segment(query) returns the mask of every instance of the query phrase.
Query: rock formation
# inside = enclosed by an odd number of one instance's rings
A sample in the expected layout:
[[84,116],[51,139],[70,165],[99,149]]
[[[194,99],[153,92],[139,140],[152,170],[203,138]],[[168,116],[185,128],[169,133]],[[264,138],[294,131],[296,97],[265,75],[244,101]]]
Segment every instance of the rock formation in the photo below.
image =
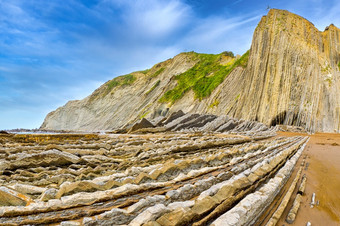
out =
[[262,18],[254,33],[244,84],[237,108],[233,114],[238,117],[260,121],[266,124],[283,124],[301,126],[310,131],[319,131],[330,132],[339,131],[340,119],[340,74],[338,65],[340,61],[340,30],[331,24],[324,32],[318,31],[313,24],[301,17],[287,11],[277,10],[271,10],[268,15]]
[[[172,128],[171,132],[150,134],[112,134],[108,135],[88,134],[15,134],[0,134],[0,184],[0,225],[7,225],[194,225],[252,225],[262,216],[272,203],[277,203],[275,199],[290,178],[298,159],[305,147],[308,137],[297,136],[293,137],[281,137],[262,123],[236,120],[222,116],[184,114],[177,112],[163,120],[161,127],[167,129]],[[160,127],[150,127],[148,122],[145,129],[155,129]],[[220,128],[224,128],[224,133],[215,132]]]
[[340,131],[340,54],[340,30],[332,24],[322,32],[315,28],[313,24],[298,15],[283,10],[271,9],[267,16],[263,17],[255,30],[250,51],[241,57],[235,57],[227,52],[218,55],[190,53],[182,53],[173,58],[156,65],[149,70],[134,73],[116,78],[104,84],[92,94],[83,100],[71,101],[64,106],[48,114],[41,128],[45,129],[68,130],[111,130],[134,124],[142,118],[146,118],[150,121],[155,120],[161,116],[167,116],[179,110],[192,114],[204,114],[227,115],[235,118],[262,122],[269,126],[279,124],[299,126],[311,132],[320,131],[329,132]]

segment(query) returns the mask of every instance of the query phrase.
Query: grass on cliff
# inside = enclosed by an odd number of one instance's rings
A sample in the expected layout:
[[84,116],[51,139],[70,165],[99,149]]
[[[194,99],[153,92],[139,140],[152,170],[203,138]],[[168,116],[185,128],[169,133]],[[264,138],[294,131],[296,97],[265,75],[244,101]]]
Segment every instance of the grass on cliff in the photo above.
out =
[[151,90],[149,90],[144,94],[147,95],[153,91],[158,85],[159,87],[160,81],[159,79],[150,89]]
[[160,74],[166,69],[164,68],[160,68],[160,69],[155,72],[155,73],[150,75],[150,78],[152,78],[156,77]]
[[195,98],[202,99],[209,96],[217,86],[221,84],[224,80],[236,67],[240,66],[245,68],[247,64],[249,56],[249,50],[245,54],[238,59],[234,59],[226,65],[221,65],[220,61],[223,54],[227,56],[234,56],[229,52],[224,52],[220,54],[201,54],[195,53],[195,58],[198,58],[198,62],[195,66],[183,73],[176,76],[175,78],[177,81],[177,86],[173,89],[168,91],[160,98],[160,102],[169,102],[173,103],[182,98],[188,90],[193,90],[195,94]]
[[339,69],[340,71],[340,61],[338,64]]
[[133,83],[136,79],[136,77],[134,75],[130,74],[127,75],[119,76],[113,79],[106,83],[106,88],[105,92],[104,96],[105,95],[111,92],[112,89],[119,86],[125,86],[133,84]]

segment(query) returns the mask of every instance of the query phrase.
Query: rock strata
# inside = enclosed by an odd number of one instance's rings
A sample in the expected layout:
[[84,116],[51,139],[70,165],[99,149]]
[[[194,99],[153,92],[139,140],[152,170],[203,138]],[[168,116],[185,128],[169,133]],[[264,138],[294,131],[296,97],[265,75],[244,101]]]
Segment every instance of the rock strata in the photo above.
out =
[[[0,224],[9,225],[37,225],[41,224],[80,225],[184,225],[191,224],[195,225],[210,224],[226,214],[228,219],[246,224],[256,219],[272,200],[289,177],[291,170],[302,151],[307,140],[303,137],[275,137],[275,132],[262,124],[232,119],[236,126],[226,134],[215,131],[231,119],[208,115],[195,115],[207,123],[196,128],[197,123],[186,114],[175,119],[164,121],[164,127],[171,123],[175,129],[179,125],[187,125],[178,131],[174,130],[169,132],[146,134],[76,135],[72,134],[54,135],[17,135],[9,137],[0,137],[5,142],[1,143],[0,152],[3,156],[3,160],[11,166],[24,157],[28,164],[19,164],[14,167],[5,168],[0,177],[3,184],[0,190],[1,199],[0,214]],[[244,215],[244,207],[249,213]],[[36,155],[42,157],[38,162]],[[206,132],[208,128],[213,128],[210,132]]]
[[1,186],[0,189],[0,206],[25,206],[33,201],[30,197],[24,195],[16,191],[3,186]]

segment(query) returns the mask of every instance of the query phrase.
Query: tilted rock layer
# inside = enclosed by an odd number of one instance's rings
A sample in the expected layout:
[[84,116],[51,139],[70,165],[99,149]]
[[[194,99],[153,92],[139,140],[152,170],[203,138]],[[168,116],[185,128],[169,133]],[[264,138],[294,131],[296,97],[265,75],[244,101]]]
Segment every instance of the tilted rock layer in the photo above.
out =
[[[309,138],[298,136],[293,137],[275,136],[275,132],[258,123],[217,118],[199,128],[197,123],[184,120],[185,115],[180,118],[166,121],[165,127],[171,126],[202,129],[195,132],[172,131],[165,133],[143,134],[112,134],[108,135],[88,134],[16,134],[0,135],[0,155],[1,159],[0,178],[0,225],[158,225],[222,225],[235,222],[231,225],[251,225],[263,216],[271,203],[276,204],[275,199],[287,183]],[[230,124],[231,120],[238,125],[226,133],[224,125]],[[216,128],[223,128],[223,133],[213,132]]]
[[324,32],[318,31],[313,24],[301,17],[286,11],[276,10],[271,10],[267,16],[263,17],[255,31],[245,78],[244,87],[234,115],[247,119],[258,120],[267,124],[274,123],[281,123],[301,126],[311,131],[323,131],[332,132],[339,129],[340,101],[338,97],[340,93],[340,75],[338,65],[340,61],[340,30],[333,25],[329,26]]
[[218,63],[222,65],[230,65],[234,62],[232,70],[221,79],[219,85],[213,88],[209,95],[199,96],[195,87],[200,87],[204,90],[212,88],[204,84],[216,71],[207,72],[203,79],[178,94],[175,102],[167,99],[163,96],[180,85],[178,77],[187,71],[196,67],[199,61],[196,53],[182,53],[173,58],[158,64],[149,70],[141,72],[137,72],[106,83],[85,99],[77,101],[70,101],[64,106],[48,114],[41,128],[46,129],[83,130],[112,130],[134,123],[144,117],[148,119],[154,119],[160,116],[166,116],[175,111],[182,110],[187,113],[226,115],[236,118],[259,121],[269,125],[282,124],[300,126],[311,132],[319,131],[330,132],[339,131],[340,123],[340,56],[340,30],[332,24],[321,32],[311,23],[305,19],[288,11],[273,9],[267,15],[263,17],[255,30],[247,64],[242,66],[235,64],[235,58],[221,54]]

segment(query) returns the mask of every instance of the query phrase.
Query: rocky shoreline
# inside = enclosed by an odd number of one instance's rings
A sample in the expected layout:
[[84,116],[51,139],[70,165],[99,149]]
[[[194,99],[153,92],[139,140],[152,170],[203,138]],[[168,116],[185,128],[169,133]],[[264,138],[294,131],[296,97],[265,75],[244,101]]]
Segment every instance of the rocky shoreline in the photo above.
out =
[[289,137],[277,137],[274,127],[269,128],[262,123],[239,120],[211,115],[194,115],[179,113],[151,122],[143,120],[126,129],[126,134],[0,134],[1,149],[0,174],[0,224],[8,225],[41,224],[82,225],[224,225],[228,222],[237,222],[237,225],[248,225],[254,223],[271,203],[289,178],[298,158],[301,154],[308,139],[301,136]]

